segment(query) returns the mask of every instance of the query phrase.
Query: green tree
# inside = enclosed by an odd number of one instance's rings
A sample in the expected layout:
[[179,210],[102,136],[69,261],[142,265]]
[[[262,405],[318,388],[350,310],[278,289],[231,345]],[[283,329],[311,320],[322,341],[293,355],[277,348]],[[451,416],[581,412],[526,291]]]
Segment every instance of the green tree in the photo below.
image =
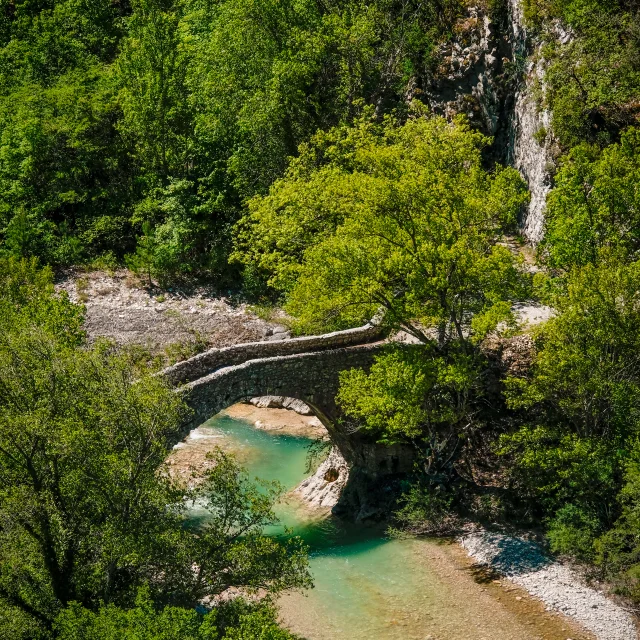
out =
[[122,213],[131,196],[131,181],[126,175],[130,168],[125,148],[115,136],[113,121],[118,115],[110,78],[101,68],[79,73],[71,72],[54,85],[44,88],[30,83],[0,98],[0,126],[3,134],[0,149],[0,224],[7,240],[17,239],[17,229],[26,224],[29,232],[25,242],[9,242],[13,250],[24,251],[23,255],[36,255],[47,262],[68,264],[69,257],[65,252],[65,236],[72,234],[82,242],[83,257],[97,255],[112,247],[120,253],[130,244],[128,224]]
[[144,222],[142,226],[143,236],[139,236],[135,254],[131,254],[127,256],[126,261],[129,268],[135,273],[141,276],[146,276],[149,288],[153,286],[153,282],[152,277],[156,272],[158,244],[156,237],[155,231],[149,222]]
[[606,260],[612,257],[625,261],[637,260],[640,247],[638,232],[640,225],[640,198],[637,186],[640,180],[640,131],[632,127],[624,133],[620,142],[601,150],[596,146],[584,144],[573,149],[565,158],[555,180],[555,185],[548,198],[546,217],[546,230],[541,252],[545,260],[552,268],[569,269]]
[[614,584],[618,592],[632,599],[636,602],[640,601],[640,547],[638,539],[638,532],[640,528],[640,466],[638,462],[638,447],[636,446],[632,456],[625,469],[624,485],[618,496],[618,504],[620,516],[611,529],[599,538],[595,544],[595,561],[602,571],[602,575]]
[[124,115],[121,130],[125,136],[132,136],[136,149],[138,162],[153,186],[158,182],[162,184],[171,176],[181,176],[190,163],[191,133],[192,127],[185,81],[189,59],[188,50],[182,43],[179,27],[180,18],[179,3],[168,0],[134,0],[132,16],[127,20],[128,36],[123,43],[123,49],[118,58],[116,69],[118,81],[121,87],[120,97]]
[[39,269],[36,259],[18,259],[14,257],[0,257],[0,322],[6,335],[20,333],[24,328],[35,329],[50,335],[54,335],[59,342],[68,347],[77,347],[85,343],[84,320],[84,310],[82,306],[71,303],[65,291],[57,296],[53,283],[53,274],[50,268]]
[[287,293],[287,309],[298,318],[302,328],[313,331],[326,328],[344,328],[371,318],[382,307],[386,322],[427,343],[435,338],[440,346],[453,339],[466,343],[481,338],[503,321],[510,321],[510,300],[524,293],[525,279],[514,254],[501,242],[504,232],[515,229],[516,214],[527,198],[526,189],[517,171],[499,168],[491,175],[482,168],[481,148],[488,141],[461,121],[451,125],[443,119],[417,117],[402,125],[389,118],[379,125],[364,117],[354,129],[340,128],[326,134],[319,134],[267,196],[253,198],[240,230],[238,258],[271,274],[270,284]]
[[[132,193],[132,167],[128,151],[116,132],[115,125],[120,116],[109,66],[113,61],[122,32],[122,19],[128,3],[114,3],[109,0],[56,0],[49,2],[4,2],[2,12],[4,28],[0,28],[0,185],[0,231],[9,243],[12,252],[23,251],[22,255],[36,255],[46,262],[62,264],[90,259],[110,249],[122,256],[127,249],[129,231],[126,214]],[[20,231],[27,225],[28,238]],[[20,236],[29,242],[15,242]]]
[[479,403],[482,394],[481,381],[482,368],[487,364],[480,354],[468,354],[450,344],[444,352],[431,345],[416,345],[409,347],[395,347],[376,357],[369,373],[357,369],[341,372],[340,389],[337,399],[345,414],[360,430],[383,443],[412,442],[417,448],[417,485],[410,494],[404,510],[404,521],[417,520],[415,507],[420,503],[435,517],[437,509],[452,504],[451,494],[460,483],[461,477],[457,468],[466,440],[479,428],[483,419]]
[[198,541],[192,552],[191,563],[199,567],[194,577],[190,602],[196,602],[207,595],[221,593],[231,586],[241,586],[251,590],[264,589],[274,594],[291,587],[310,587],[311,583],[307,571],[306,546],[297,538],[279,540],[263,535],[263,528],[278,522],[272,507],[282,497],[283,489],[278,483],[254,483],[235,460],[221,451],[212,454],[213,466],[202,476],[201,481],[189,496],[196,504],[203,504],[208,513],[204,523],[198,530]]
[[637,298],[640,281],[640,264],[635,262],[627,265],[605,264],[575,269],[569,276],[566,292],[557,296],[554,302],[558,314],[540,328],[536,340],[536,356],[531,372],[525,377],[508,379],[507,384],[510,407],[524,412],[517,417],[522,425],[515,433],[502,437],[502,453],[510,457],[514,485],[523,500],[547,521],[555,550],[576,553],[588,558],[594,556],[594,540],[613,525],[620,513],[619,498],[625,468],[637,455],[637,444],[640,427],[640,363],[638,359],[640,320]]
[[351,120],[360,110],[360,102],[374,105],[380,115],[397,106],[406,112],[405,96],[407,89],[427,76],[432,69],[434,52],[441,40],[446,39],[462,5],[458,0],[431,0],[427,2],[380,0],[364,5],[359,2],[338,2],[251,0],[226,0],[213,6],[198,0],[188,0],[184,19],[196,52],[196,61],[190,68],[189,82],[198,113],[196,121],[201,140],[226,150],[222,162],[229,179],[242,198],[265,192],[273,181],[282,176],[290,156],[297,156],[297,147],[317,131]]
[[176,607],[167,607],[157,612],[148,594],[141,590],[136,599],[136,607],[125,610],[112,605],[104,606],[96,613],[74,602],[58,616],[55,622],[55,637],[61,640],[117,640],[134,637],[140,640],[219,640],[215,623],[216,611],[205,615],[200,614],[194,609],[187,609]]
[[[298,539],[275,540],[262,536],[262,527],[276,521],[271,507],[281,492],[275,486],[259,492],[234,461],[220,453],[213,468],[193,491],[172,482],[163,462],[180,435],[186,407],[160,377],[131,371],[127,358],[113,353],[108,345],[86,346],[82,329],[82,309],[55,293],[49,271],[39,272],[33,262],[7,260],[0,263],[3,288],[0,297],[0,478],[0,636],[8,638],[47,637],[57,615],[73,601],[94,612],[103,604],[129,608],[138,587],[146,585],[156,607],[171,604],[188,608],[233,586],[275,593],[285,588],[310,586],[305,547]],[[187,506],[193,499],[204,503],[210,514],[198,529],[188,524]]]
[[290,159],[316,131],[351,121],[368,103],[379,116],[394,108],[406,115],[406,97],[430,79],[441,43],[448,38],[464,4],[459,0],[349,2],[241,0],[210,2],[203,0],[62,0],[5,2],[0,8],[0,241],[11,249],[53,264],[86,263],[110,254],[120,261],[134,250],[133,231],[149,220],[157,232],[159,270],[168,276],[207,275],[223,286],[236,283],[237,269],[228,266],[234,224],[240,216],[245,199],[268,190],[273,181],[282,176]]
[[391,440],[398,437],[418,437],[429,431],[432,439],[441,436],[443,427],[454,427],[467,412],[469,385],[476,374],[472,359],[461,356],[450,360],[420,346],[409,348],[392,349],[387,355],[378,357],[369,374],[357,369],[341,372],[341,388],[337,399],[350,416],[363,419],[365,427],[375,433],[383,434]]

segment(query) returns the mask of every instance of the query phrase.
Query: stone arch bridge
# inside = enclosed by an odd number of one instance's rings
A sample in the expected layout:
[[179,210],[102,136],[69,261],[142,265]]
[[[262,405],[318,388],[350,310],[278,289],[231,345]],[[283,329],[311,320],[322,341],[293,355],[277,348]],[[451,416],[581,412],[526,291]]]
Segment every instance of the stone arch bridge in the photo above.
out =
[[275,395],[300,399],[308,405],[328,430],[331,440],[345,459],[350,469],[350,481],[344,493],[349,504],[343,509],[361,513],[367,498],[363,495],[364,487],[385,477],[409,471],[412,465],[411,451],[407,447],[378,445],[370,436],[351,430],[341,419],[335,399],[339,386],[339,376],[341,371],[353,368],[369,368],[383,344],[381,330],[372,324],[363,327],[321,335],[270,342],[257,342],[210,350],[165,369],[162,374],[184,398],[193,413],[183,427],[183,436],[222,410],[238,402],[258,396]]

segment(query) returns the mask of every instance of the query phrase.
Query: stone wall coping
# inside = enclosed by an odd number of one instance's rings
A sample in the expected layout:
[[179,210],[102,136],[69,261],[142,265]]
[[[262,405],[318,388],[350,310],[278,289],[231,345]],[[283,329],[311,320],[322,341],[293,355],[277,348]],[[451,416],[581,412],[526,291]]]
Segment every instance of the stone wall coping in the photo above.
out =
[[[261,395],[281,395],[304,401],[327,429],[334,446],[338,447],[349,466],[365,477],[402,473],[410,471],[413,466],[413,452],[410,448],[388,447],[375,443],[369,434],[354,430],[350,422],[341,420],[341,408],[336,402],[342,371],[354,368],[368,370],[387,343],[383,338],[372,342],[250,359],[231,365],[218,368],[175,388],[174,392],[183,398],[190,411],[183,422],[180,437],[186,436],[188,432],[224,409],[240,401]],[[309,340],[303,340],[302,345],[314,344]]]
[[222,379],[231,374],[263,365],[272,363],[287,362],[294,360],[299,360],[319,358],[334,357],[340,354],[352,353],[356,351],[367,351],[374,352],[379,350],[385,343],[381,341],[363,344],[359,344],[331,349],[327,349],[319,351],[305,352],[261,358],[257,358],[244,361],[238,364],[220,368],[208,374],[181,386],[179,391],[185,393],[202,385],[207,385],[218,379]]
[[246,343],[219,348],[213,348],[169,367],[159,373],[172,384],[177,385],[193,382],[219,369],[240,364],[249,360],[293,355],[313,351],[322,351],[371,343],[381,338],[383,330],[378,323],[369,323],[360,327],[311,336],[306,336],[281,340]]

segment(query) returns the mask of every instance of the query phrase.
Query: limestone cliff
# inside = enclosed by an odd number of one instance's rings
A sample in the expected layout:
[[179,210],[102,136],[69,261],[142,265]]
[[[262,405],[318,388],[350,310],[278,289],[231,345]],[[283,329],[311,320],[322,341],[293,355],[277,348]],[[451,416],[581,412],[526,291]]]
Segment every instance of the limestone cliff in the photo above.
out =
[[[554,165],[553,143],[550,133],[550,115],[541,104],[544,90],[544,63],[541,53],[542,43],[531,36],[525,24],[521,0],[508,0],[507,12],[501,16],[491,16],[479,6],[468,8],[466,15],[457,24],[453,40],[442,46],[439,57],[441,61],[422,97],[430,106],[433,112],[450,117],[463,113],[474,126],[494,139],[490,159],[517,168],[528,183],[531,194],[530,203],[521,214],[520,229],[526,239],[534,244],[540,241],[544,232],[544,214],[546,199],[551,188]],[[554,32],[558,39],[564,42],[571,36],[557,24]]]

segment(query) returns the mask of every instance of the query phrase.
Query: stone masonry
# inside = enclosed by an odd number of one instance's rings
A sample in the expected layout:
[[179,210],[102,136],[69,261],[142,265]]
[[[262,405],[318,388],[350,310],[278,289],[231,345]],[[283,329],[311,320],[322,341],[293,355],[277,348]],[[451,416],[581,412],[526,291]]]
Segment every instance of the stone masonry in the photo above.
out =
[[296,354],[366,344],[380,340],[382,336],[381,328],[373,324],[368,324],[362,327],[315,336],[308,336],[274,342],[258,342],[241,344],[223,348],[214,348],[165,369],[162,374],[174,385],[187,383],[203,377],[220,368],[243,363],[249,360]]
[[307,404],[328,430],[331,439],[350,467],[350,478],[357,479],[357,486],[350,481],[344,491],[350,504],[348,510],[357,517],[365,517],[363,510],[367,502],[366,484],[378,482],[381,478],[411,471],[413,456],[409,447],[380,445],[368,434],[361,432],[341,416],[335,398],[339,388],[340,372],[353,368],[368,369],[384,344],[378,327],[368,325],[361,328],[317,336],[272,342],[254,343],[221,349],[214,349],[169,368],[162,373],[176,388],[192,411],[183,428],[182,437],[187,436],[188,432],[229,406],[259,396],[284,396],[300,400]]

